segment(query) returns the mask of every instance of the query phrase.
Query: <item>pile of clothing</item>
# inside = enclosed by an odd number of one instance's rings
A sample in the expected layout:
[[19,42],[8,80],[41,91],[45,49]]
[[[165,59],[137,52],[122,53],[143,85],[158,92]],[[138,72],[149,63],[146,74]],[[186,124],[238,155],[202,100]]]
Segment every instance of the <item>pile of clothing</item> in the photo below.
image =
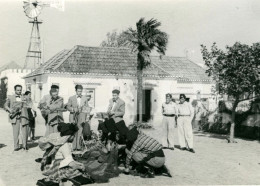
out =
[[46,178],[37,181],[37,186],[58,186],[60,182],[65,182],[69,181],[78,186],[81,185],[88,184],[96,182],[108,182],[110,178],[118,176],[120,172],[117,165],[117,145],[113,146],[110,151],[104,151],[103,147],[99,141],[97,141],[93,148],[90,148],[79,156],[75,156],[71,151],[70,144],[73,140],[75,132],[78,130],[77,126],[73,124],[60,123],[58,126],[58,133],[53,133],[45,137],[39,138],[39,146],[44,152],[43,158],[36,160],[41,163],[41,170],[43,174]]

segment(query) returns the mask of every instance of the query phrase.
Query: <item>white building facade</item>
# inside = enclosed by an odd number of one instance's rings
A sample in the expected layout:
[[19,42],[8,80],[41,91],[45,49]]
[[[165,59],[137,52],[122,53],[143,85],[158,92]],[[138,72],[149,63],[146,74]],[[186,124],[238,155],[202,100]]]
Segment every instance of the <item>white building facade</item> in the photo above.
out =
[[[94,107],[96,112],[105,112],[108,106],[109,100],[112,96],[112,90],[116,87],[120,89],[120,97],[126,102],[125,114],[124,119],[127,125],[131,124],[136,120],[137,114],[137,79],[135,75],[135,70],[129,59],[135,59],[133,54],[129,54],[129,50],[123,49],[91,47],[76,46],[71,50],[67,51],[63,51],[55,56],[33,72],[25,77],[26,89],[31,90],[34,101],[38,103],[43,96],[49,93],[51,85],[55,84],[60,86],[59,95],[64,98],[64,103],[67,103],[69,97],[75,94],[75,85],[79,84],[83,85],[84,90],[84,94],[91,94],[90,104]],[[156,125],[160,123],[162,119],[161,108],[162,104],[165,100],[165,94],[171,93],[174,99],[178,99],[181,93],[186,94],[190,101],[199,97],[204,98],[210,97],[212,84],[210,80],[205,77],[205,79],[190,79],[180,75],[175,75],[168,72],[170,69],[165,70],[156,64],[153,65],[144,71],[144,81],[143,85],[144,89],[143,106],[144,119],[151,122]],[[64,113],[65,121],[68,121],[68,113]],[[205,73],[201,67],[197,67],[200,71]],[[101,60],[97,60],[101,56]]]
[[24,89],[26,89],[25,84],[26,86],[25,80],[22,78],[33,71],[29,69],[7,69],[3,71],[2,71],[0,75],[0,79],[5,78],[6,78],[7,82],[7,95],[12,95],[14,92],[14,86],[18,84],[22,85]]

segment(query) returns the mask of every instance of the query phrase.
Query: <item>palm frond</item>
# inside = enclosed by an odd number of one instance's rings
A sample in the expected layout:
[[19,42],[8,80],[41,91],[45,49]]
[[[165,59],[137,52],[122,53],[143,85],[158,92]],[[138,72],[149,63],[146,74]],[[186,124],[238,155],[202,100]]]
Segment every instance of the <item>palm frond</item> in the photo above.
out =
[[150,57],[149,54],[150,54],[152,50],[156,49],[157,52],[161,55],[165,55],[165,53],[168,41],[168,35],[164,32],[157,28],[161,27],[161,23],[157,21],[157,20],[153,18],[149,20],[146,22],[144,18],[140,18],[140,19],[136,24],[136,30],[130,28],[124,32],[124,35],[126,39],[125,44],[134,51],[138,51],[138,57],[141,68],[141,69],[144,68],[149,65],[150,61]]

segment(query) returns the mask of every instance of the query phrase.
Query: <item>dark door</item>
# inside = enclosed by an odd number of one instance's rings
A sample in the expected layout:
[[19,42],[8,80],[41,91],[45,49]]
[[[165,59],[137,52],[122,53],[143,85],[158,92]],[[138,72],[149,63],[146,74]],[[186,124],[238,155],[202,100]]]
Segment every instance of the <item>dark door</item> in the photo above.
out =
[[[145,90],[143,90],[143,110],[142,114],[143,116],[143,121],[147,122],[150,118],[151,120],[151,90],[147,89]],[[139,107],[137,108],[138,112],[137,118],[139,121]]]
[[3,108],[4,106],[5,100],[6,102],[7,94],[7,83],[8,79],[7,78],[3,78],[1,79],[0,90],[0,107]]

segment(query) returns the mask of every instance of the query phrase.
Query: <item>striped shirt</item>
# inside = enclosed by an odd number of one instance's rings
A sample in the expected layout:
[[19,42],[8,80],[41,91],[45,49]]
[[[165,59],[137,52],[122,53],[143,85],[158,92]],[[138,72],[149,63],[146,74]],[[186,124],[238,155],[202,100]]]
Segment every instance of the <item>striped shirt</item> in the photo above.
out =
[[129,165],[131,161],[133,155],[137,152],[142,152],[146,154],[148,154],[159,150],[163,148],[163,147],[159,142],[152,138],[148,136],[143,133],[140,133],[137,138],[128,154],[126,160],[126,164]]

